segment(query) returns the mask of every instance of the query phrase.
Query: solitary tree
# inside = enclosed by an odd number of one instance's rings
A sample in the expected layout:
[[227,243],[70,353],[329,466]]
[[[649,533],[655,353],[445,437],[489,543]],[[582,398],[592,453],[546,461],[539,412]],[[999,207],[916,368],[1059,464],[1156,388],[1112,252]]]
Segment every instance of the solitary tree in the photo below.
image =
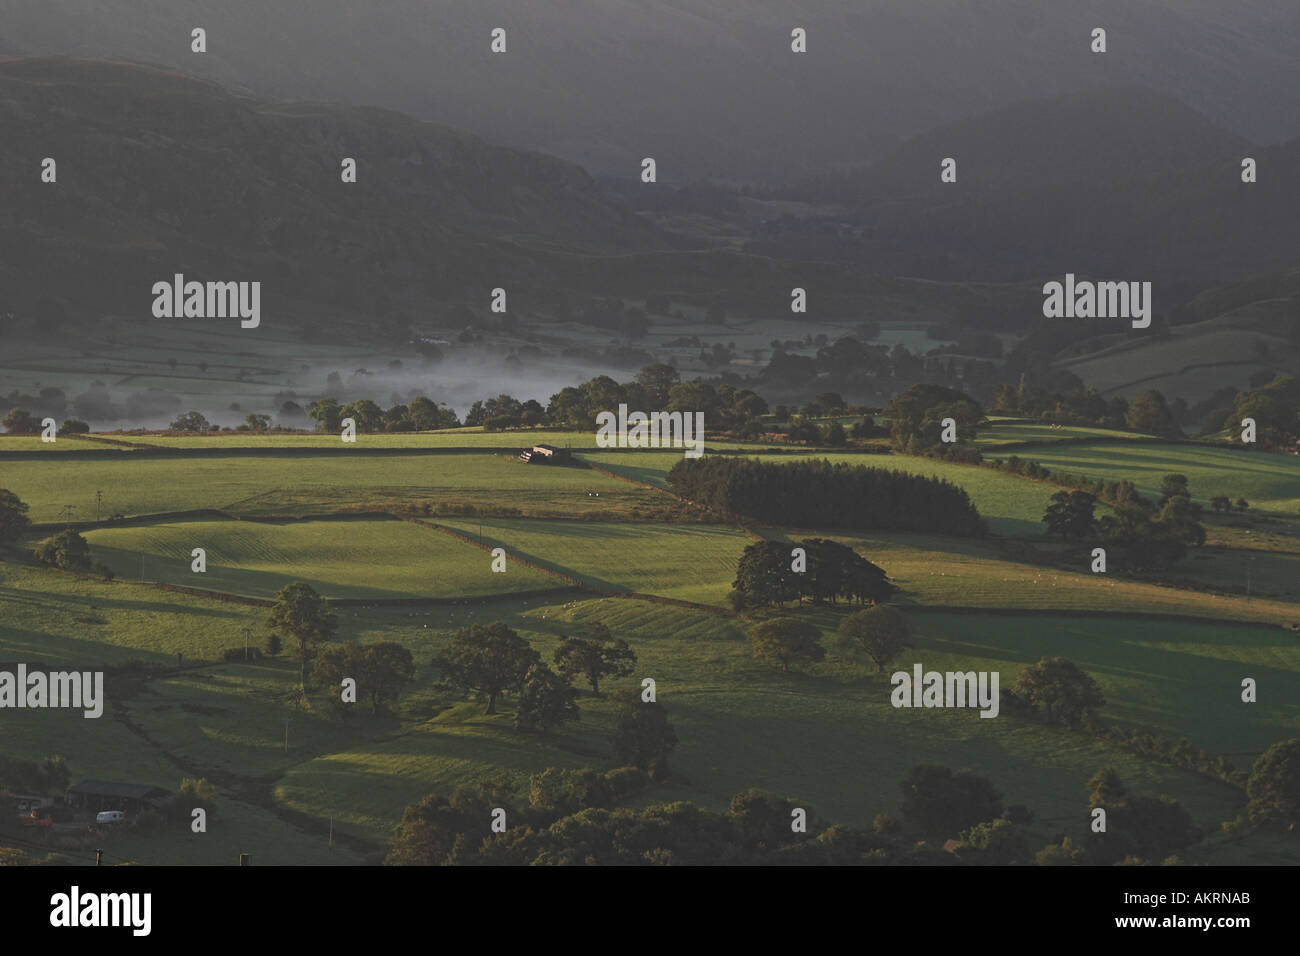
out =
[[307,411],[308,416],[317,422],[320,430],[326,432],[339,432],[342,417],[341,410],[337,400],[332,397],[324,397],[311,403]]
[[1283,828],[1300,824],[1300,738],[1293,738],[1273,745],[1256,761],[1247,784],[1248,812],[1251,822],[1259,826]]
[[487,626],[475,624],[454,634],[451,646],[438,654],[433,661],[453,687],[487,696],[487,715],[496,714],[496,699],[503,691],[520,689],[531,666],[540,661],[540,655],[521,637],[504,623],[499,621]]
[[309,585],[303,582],[294,582],[279,591],[268,618],[268,626],[274,632],[282,631],[297,644],[297,655],[300,662],[300,691],[305,695],[307,691],[307,663],[314,657],[319,644],[331,639],[337,626],[336,617],[329,609],[328,602]]
[[774,618],[750,627],[749,634],[756,658],[780,664],[783,672],[788,672],[791,664],[800,664],[823,660],[826,651],[819,641],[820,631],[805,621],[789,618]]
[[344,678],[354,678],[358,691],[370,701],[372,714],[376,713],[382,703],[395,700],[403,687],[414,678],[415,664],[410,651],[396,642],[377,642],[372,644],[347,643],[331,645],[320,653],[316,666],[316,676],[325,684],[337,688]]
[[1126,796],[1126,791],[1117,771],[1113,766],[1107,765],[1099,770],[1088,782],[1089,794],[1089,808],[1114,806]]
[[212,427],[208,420],[200,413],[196,411],[191,411],[181,415],[168,426],[173,430],[195,432],[208,430]]
[[37,434],[41,431],[41,419],[20,408],[12,408],[0,422],[9,434],[18,434],[22,435]]
[[89,544],[80,534],[69,528],[38,543],[34,550],[35,557],[44,564],[66,570],[82,570],[90,567]]
[[956,772],[941,765],[921,764],[909,769],[900,782],[902,797],[900,808],[904,820],[927,835],[948,836],[1000,817],[1003,810],[1002,795],[990,780],[965,769]]
[[909,620],[902,611],[892,605],[881,605],[857,612],[842,620],[837,632],[836,649],[844,657],[853,660],[868,658],[876,664],[878,673],[883,673],[887,665],[903,650],[913,645],[913,632]]
[[676,746],[678,739],[669,722],[665,707],[653,701],[644,701],[636,689],[626,692],[619,711],[617,726],[613,741],[615,755],[624,764],[636,766],[647,771],[656,779],[662,779],[668,772],[667,755]]
[[633,671],[637,658],[624,639],[611,639],[608,629],[602,624],[597,623],[590,625],[588,637],[563,638],[554,655],[557,670],[571,681],[578,677],[586,678],[590,683],[593,694],[599,696],[599,681],[606,676],[626,676]]
[[11,542],[19,539],[29,526],[30,522],[26,515],[30,507],[9,489],[0,488],[0,544]]
[[1190,494],[1187,476],[1179,473],[1171,473],[1163,476],[1161,485],[1162,505],[1171,498],[1176,497],[1190,498]]
[[1096,502],[1096,497],[1086,492],[1061,490],[1052,495],[1050,504],[1046,510],[1043,520],[1048,527],[1048,534],[1071,540],[1084,540],[1096,533],[1097,527],[1094,510]]
[[1094,679],[1066,658],[1056,657],[1043,659],[1022,671],[1015,687],[1016,694],[1022,697],[1033,707],[1042,707],[1049,722],[1055,722],[1071,728],[1078,726],[1085,718],[1091,716],[1105,701]]
[[568,722],[579,718],[579,709],[575,701],[576,693],[568,681],[539,661],[531,666],[525,676],[519,697],[519,703],[515,720],[515,729],[539,732],[544,735]]

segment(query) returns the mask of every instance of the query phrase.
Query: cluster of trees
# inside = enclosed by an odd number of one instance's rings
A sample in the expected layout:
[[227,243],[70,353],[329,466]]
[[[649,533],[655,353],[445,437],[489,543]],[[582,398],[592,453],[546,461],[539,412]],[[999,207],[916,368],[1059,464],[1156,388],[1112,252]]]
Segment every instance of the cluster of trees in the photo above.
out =
[[[526,794],[519,794],[504,780],[456,790],[450,797],[432,793],[407,809],[386,857],[387,865],[810,865],[951,864],[959,861],[938,846],[916,840],[928,832],[956,832],[951,825],[973,819],[976,824],[1002,813],[1001,796],[991,785],[967,771],[954,774],[944,768],[914,768],[903,781],[906,826],[881,814],[870,831],[823,823],[807,805],[754,788],[734,796],[723,813],[708,812],[686,801],[634,809],[614,805],[650,787],[647,775],[632,767],[607,771],[550,769],[532,777]],[[494,834],[490,823],[504,811],[506,830]]]
[[[523,794],[504,779],[458,790],[449,797],[432,793],[407,809],[385,861],[390,865],[491,865],[844,864],[1102,865],[1182,862],[1177,856],[1203,838],[1186,809],[1172,797],[1129,792],[1114,767],[1104,766],[1087,782],[1087,813],[1079,817],[1092,823],[1104,809],[1105,830],[1093,825],[1079,842],[1063,834],[1034,853],[1025,828],[1035,817],[1024,805],[1004,805],[1004,795],[990,779],[969,770],[924,763],[910,768],[900,780],[899,817],[879,814],[868,831],[825,822],[804,804],[755,789],[735,795],[724,812],[716,815],[685,802],[630,809],[615,805],[650,788],[651,777],[633,766],[606,771],[549,769],[533,776]],[[1285,829],[1300,822],[1300,738],[1274,744],[1256,763],[1247,788],[1249,822],[1264,829]],[[500,811],[504,813],[505,832],[492,832]],[[950,854],[941,847],[950,836],[959,841]]]
[[822,538],[800,540],[796,547],[804,553],[797,556],[794,548],[771,541],[756,542],[746,547],[739,561],[731,599],[732,607],[738,611],[748,607],[783,606],[786,601],[811,599],[814,603],[835,602],[840,598],[861,603],[878,603],[887,600],[897,589],[887,581],[886,572],[847,546]]
[[[627,676],[635,666],[636,656],[624,639],[614,639],[604,625],[592,622],[584,636],[564,636],[554,654],[555,670],[549,668],[527,641],[500,621],[485,626],[476,624],[455,633],[451,645],[433,658],[447,688],[487,699],[487,714],[495,714],[498,697],[508,692],[516,695],[515,729],[545,734],[580,716],[572,681],[577,677],[589,681],[594,695],[600,695],[599,682],[605,678]],[[621,715],[626,721],[615,738],[615,749],[632,762],[658,773],[666,773],[666,754],[676,742],[661,707],[649,700]]]
[[929,531],[961,536],[983,536],[987,528],[963,488],[943,480],[897,471],[820,460],[773,464],[746,458],[714,456],[679,461],[669,472],[667,482],[677,494],[707,509],[787,525],[834,528],[847,530],[878,529]]
[[327,396],[312,402],[307,410],[307,415],[316,422],[318,430],[325,432],[339,432],[343,419],[352,418],[358,432],[366,433],[422,431],[457,427],[461,424],[454,411],[423,396],[416,397],[408,404],[396,404],[385,410],[369,399],[360,399],[341,406],[335,398]]
[[533,427],[546,423],[546,411],[540,403],[532,399],[522,402],[505,393],[486,400],[474,402],[466,416],[464,424],[468,426],[482,426],[488,431],[499,431],[508,428]]
[[1136,494],[1113,507],[1113,514],[1095,518],[1096,497],[1088,492],[1062,490],[1054,494],[1043,518],[1049,533],[1067,540],[1083,542],[1099,540],[1105,544],[1108,557],[1120,567],[1133,571],[1165,569],[1183,558],[1188,548],[1203,545],[1206,531],[1200,522],[1201,508],[1191,500],[1187,476],[1172,473],[1162,479],[1162,498],[1157,506]]
[[1239,433],[1242,419],[1251,418],[1256,421],[1256,448],[1294,450],[1300,438],[1300,380],[1289,376],[1277,376],[1268,385],[1238,395],[1234,405],[1219,427],[1228,429],[1230,433]]
[[549,424],[583,429],[594,428],[597,413],[616,410],[620,404],[626,404],[629,410],[703,412],[706,425],[711,429],[740,428],[748,425],[753,429],[762,429],[758,419],[769,411],[766,401],[753,391],[725,383],[718,386],[696,381],[682,382],[677,370],[665,364],[657,363],[643,367],[632,382],[619,383],[608,376],[598,376],[581,385],[563,388],[551,398],[546,410],[546,420]]
[[69,528],[39,542],[33,549],[33,555],[40,563],[63,570],[78,571],[90,570],[93,563],[90,557],[89,545],[83,536]]
[[0,754],[0,794],[57,795],[62,796],[70,786],[71,776],[64,757],[60,755],[46,756],[39,762],[20,759]]
[[[960,458],[979,461],[978,452],[972,448],[959,447],[974,440],[977,426],[985,418],[981,406],[967,395],[959,391],[933,384],[919,383],[910,386],[889,402],[885,409],[890,425],[891,447],[896,451],[910,454]],[[951,418],[955,425],[955,442],[942,441],[943,419]]]
[[1097,711],[1105,702],[1099,687],[1093,678],[1068,659],[1060,657],[1042,659],[1021,671],[1014,687],[1002,693],[1002,706],[1009,713],[1036,717],[1050,723],[1073,729],[1095,727]]
[[[0,421],[8,434],[21,435],[36,435],[42,431],[42,418],[31,414],[20,408],[14,407]],[[84,434],[90,431],[89,425],[84,421],[78,419],[66,418],[57,430],[58,434]]]
[[[873,663],[880,674],[905,649],[914,646],[913,630],[902,610],[890,605],[878,605],[854,613],[842,620],[835,637],[834,646],[839,659],[852,664]],[[783,672],[788,672],[791,666],[800,666],[821,661],[827,657],[819,629],[808,621],[789,617],[775,617],[753,624],[748,631],[755,658],[780,666]]]
[[8,488],[0,488],[0,545],[13,543],[21,539],[30,525],[30,520],[27,516],[30,507]]
[[1162,861],[1198,842],[1204,836],[1193,824],[1189,813],[1175,798],[1144,793],[1129,794],[1114,767],[1105,766],[1089,782],[1088,810],[1105,809],[1105,831],[1090,828],[1086,842],[1072,854],[1074,862],[1089,865],[1111,865],[1122,861],[1131,863]]
[[1252,824],[1266,829],[1289,830],[1300,824],[1300,738],[1293,738],[1273,745],[1256,761],[1247,784],[1247,811]]
[[1158,390],[1145,390],[1130,401],[1121,396],[1105,399],[1093,388],[1078,387],[1066,395],[1031,383],[1028,375],[1022,374],[1017,385],[999,384],[994,386],[990,413],[1041,419],[1060,423],[1132,430],[1167,437],[1183,437],[1174,410]]
[[346,643],[329,645],[322,650],[316,661],[315,674],[324,685],[338,687],[345,678],[355,679],[357,690],[369,700],[372,714],[377,714],[384,703],[396,700],[404,686],[411,682],[415,675],[415,664],[410,651],[396,642],[383,641],[366,644]]

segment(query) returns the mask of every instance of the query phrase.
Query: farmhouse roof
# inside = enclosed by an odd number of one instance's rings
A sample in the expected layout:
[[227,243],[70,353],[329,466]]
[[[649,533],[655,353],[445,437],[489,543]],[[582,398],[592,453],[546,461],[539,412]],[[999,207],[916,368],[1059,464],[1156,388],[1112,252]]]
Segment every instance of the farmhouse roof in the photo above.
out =
[[74,793],[145,800],[158,798],[167,796],[169,791],[150,785],[123,783],[95,780],[86,780],[68,789],[70,793]]

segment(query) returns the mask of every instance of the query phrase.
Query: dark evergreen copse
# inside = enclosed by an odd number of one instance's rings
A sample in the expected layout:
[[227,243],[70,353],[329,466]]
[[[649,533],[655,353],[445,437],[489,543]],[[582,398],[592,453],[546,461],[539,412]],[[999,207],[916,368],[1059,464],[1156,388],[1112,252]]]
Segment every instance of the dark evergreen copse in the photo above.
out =
[[818,460],[775,464],[743,458],[708,456],[698,459],[683,459],[670,470],[667,479],[672,490],[700,506],[780,524],[853,530],[880,529],[935,532],[963,536],[982,536],[988,530],[964,489],[947,481],[894,470]]

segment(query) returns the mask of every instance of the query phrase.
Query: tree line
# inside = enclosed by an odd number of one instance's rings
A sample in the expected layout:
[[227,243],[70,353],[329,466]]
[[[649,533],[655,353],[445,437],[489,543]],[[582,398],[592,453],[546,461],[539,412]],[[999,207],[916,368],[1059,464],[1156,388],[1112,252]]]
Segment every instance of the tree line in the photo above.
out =
[[673,491],[698,505],[716,512],[741,515],[776,524],[856,530],[878,529],[924,531],[963,536],[983,536],[987,529],[965,490],[949,481],[891,470],[816,459],[776,464],[738,457],[708,456],[698,459],[684,459],[672,467],[666,479]]

